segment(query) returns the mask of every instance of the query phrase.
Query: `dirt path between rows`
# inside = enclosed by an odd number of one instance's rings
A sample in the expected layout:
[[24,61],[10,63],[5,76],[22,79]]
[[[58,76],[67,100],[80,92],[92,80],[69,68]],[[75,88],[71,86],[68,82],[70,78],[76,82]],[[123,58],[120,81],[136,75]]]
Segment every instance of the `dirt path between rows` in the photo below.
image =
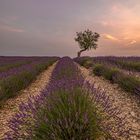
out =
[[4,135],[5,131],[6,133],[8,129],[7,125],[7,121],[17,112],[19,104],[22,102],[27,102],[28,99],[31,94],[31,96],[35,96],[39,94],[40,94],[41,91],[45,88],[48,83],[51,76],[52,72],[55,67],[56,63],[55,63],[46,70],[40,74],[34,82],[25,89],[20,91],[18,96],[14,98],[10,99],[7,101],[6,102],[3,107],[0,111],[0,139],[2,139]]
[[[119,107],[122,112],[121,116],[126,116],[127,126],[128,128],[129,126],[132,130],[128,140],[140,140],[140,99],[137,98],[133,96],[128,93],[123,91],[119,88],[117,84],[112,84],[108,81],[101,77],[98,77],[92,74],[91,73],[89,70],[83,67],[79,66],[81,72],[85,78],[87,80],[91,83],[95,83],[95,86],[98,87],[99,87],[106,92],[106,94],[111,98],[109,99],[113,100],[113,106],[115,107]],[[123,140],[124,138],[120,139]]]

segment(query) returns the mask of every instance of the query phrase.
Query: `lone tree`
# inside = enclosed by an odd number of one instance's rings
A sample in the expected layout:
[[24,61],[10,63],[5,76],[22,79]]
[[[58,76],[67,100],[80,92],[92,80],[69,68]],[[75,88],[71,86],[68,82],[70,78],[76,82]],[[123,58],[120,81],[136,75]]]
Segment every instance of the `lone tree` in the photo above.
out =
[[100,36],[98,33],[94,32],[94,33],[88,29],[83,32],[76,32],[77,36],[75,39],[75,41],[77,41],[79,45],[81,50],[79,51],[77,55],[79,56],[77,57],[80,57],[82,52],[87,50],[96,49],[97,47],[97,43]]

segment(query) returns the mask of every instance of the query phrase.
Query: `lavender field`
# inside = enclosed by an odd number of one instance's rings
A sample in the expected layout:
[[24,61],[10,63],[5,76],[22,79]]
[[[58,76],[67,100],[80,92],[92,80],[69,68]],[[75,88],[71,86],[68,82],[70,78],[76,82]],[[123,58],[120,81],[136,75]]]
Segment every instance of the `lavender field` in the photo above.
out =
[[0,140],[140,140],[140,0],[0,0]]
[[[0,138],[7,140],[47,140],[45,139],[54,140],[102,140],[106,139],[110,140],[125,139],[140,139],[139,123],[138,119],[140,114],[138,110],[140,101],[140,77],[139,73],[140,59],[139,57],[133,57],[129,58],[123,57],[84,57],[72,59],[68,57],[58,58],[60,57],[0,57],[0,101],[1,105],[0,112],[1,117],[0,118],[1,125],[0,126]],[[43,87],[34,94],[34,90],[41,87],[37,87],[31,85],[36,81],[36,85],[44,83],[40,80],[48,81]],[[53,69],[49,77],[47,72],[53,65]],[[41,75],[41,73],[44,74],[39,80],[37,75]]]

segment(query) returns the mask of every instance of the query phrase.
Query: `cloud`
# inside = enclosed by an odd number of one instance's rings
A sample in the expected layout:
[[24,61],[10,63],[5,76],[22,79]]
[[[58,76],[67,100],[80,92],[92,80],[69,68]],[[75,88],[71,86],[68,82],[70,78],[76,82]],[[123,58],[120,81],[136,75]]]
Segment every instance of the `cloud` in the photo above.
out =
[[136,44],[138,42],[135,40],[133,40],[129,42],[126,46],[130,46]]
[[6,25],[0,25],[0,30],[9,32],[13,32],[22,33],[26,31],[20,28],[17,28]]
[[107,39],[114,41],[119,41],[119,39],[109,34],[103,34],[104,38]]
[[131,45],[136,43],[137,41],[136,40],[132,40],[130,43]]

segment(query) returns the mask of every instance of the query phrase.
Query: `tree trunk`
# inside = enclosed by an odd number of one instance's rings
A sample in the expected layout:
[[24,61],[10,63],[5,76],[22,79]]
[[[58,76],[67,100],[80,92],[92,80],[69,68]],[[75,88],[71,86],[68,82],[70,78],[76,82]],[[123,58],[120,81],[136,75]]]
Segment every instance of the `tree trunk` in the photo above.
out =
[[80,50],[77,54],[77,57],[80,57],[82,52],[85,51],[86,51],[86,49],[82,49],[84,50]]
[[80,57],[81,53],[82,52],[78,52],[77,55],[77,57]]

